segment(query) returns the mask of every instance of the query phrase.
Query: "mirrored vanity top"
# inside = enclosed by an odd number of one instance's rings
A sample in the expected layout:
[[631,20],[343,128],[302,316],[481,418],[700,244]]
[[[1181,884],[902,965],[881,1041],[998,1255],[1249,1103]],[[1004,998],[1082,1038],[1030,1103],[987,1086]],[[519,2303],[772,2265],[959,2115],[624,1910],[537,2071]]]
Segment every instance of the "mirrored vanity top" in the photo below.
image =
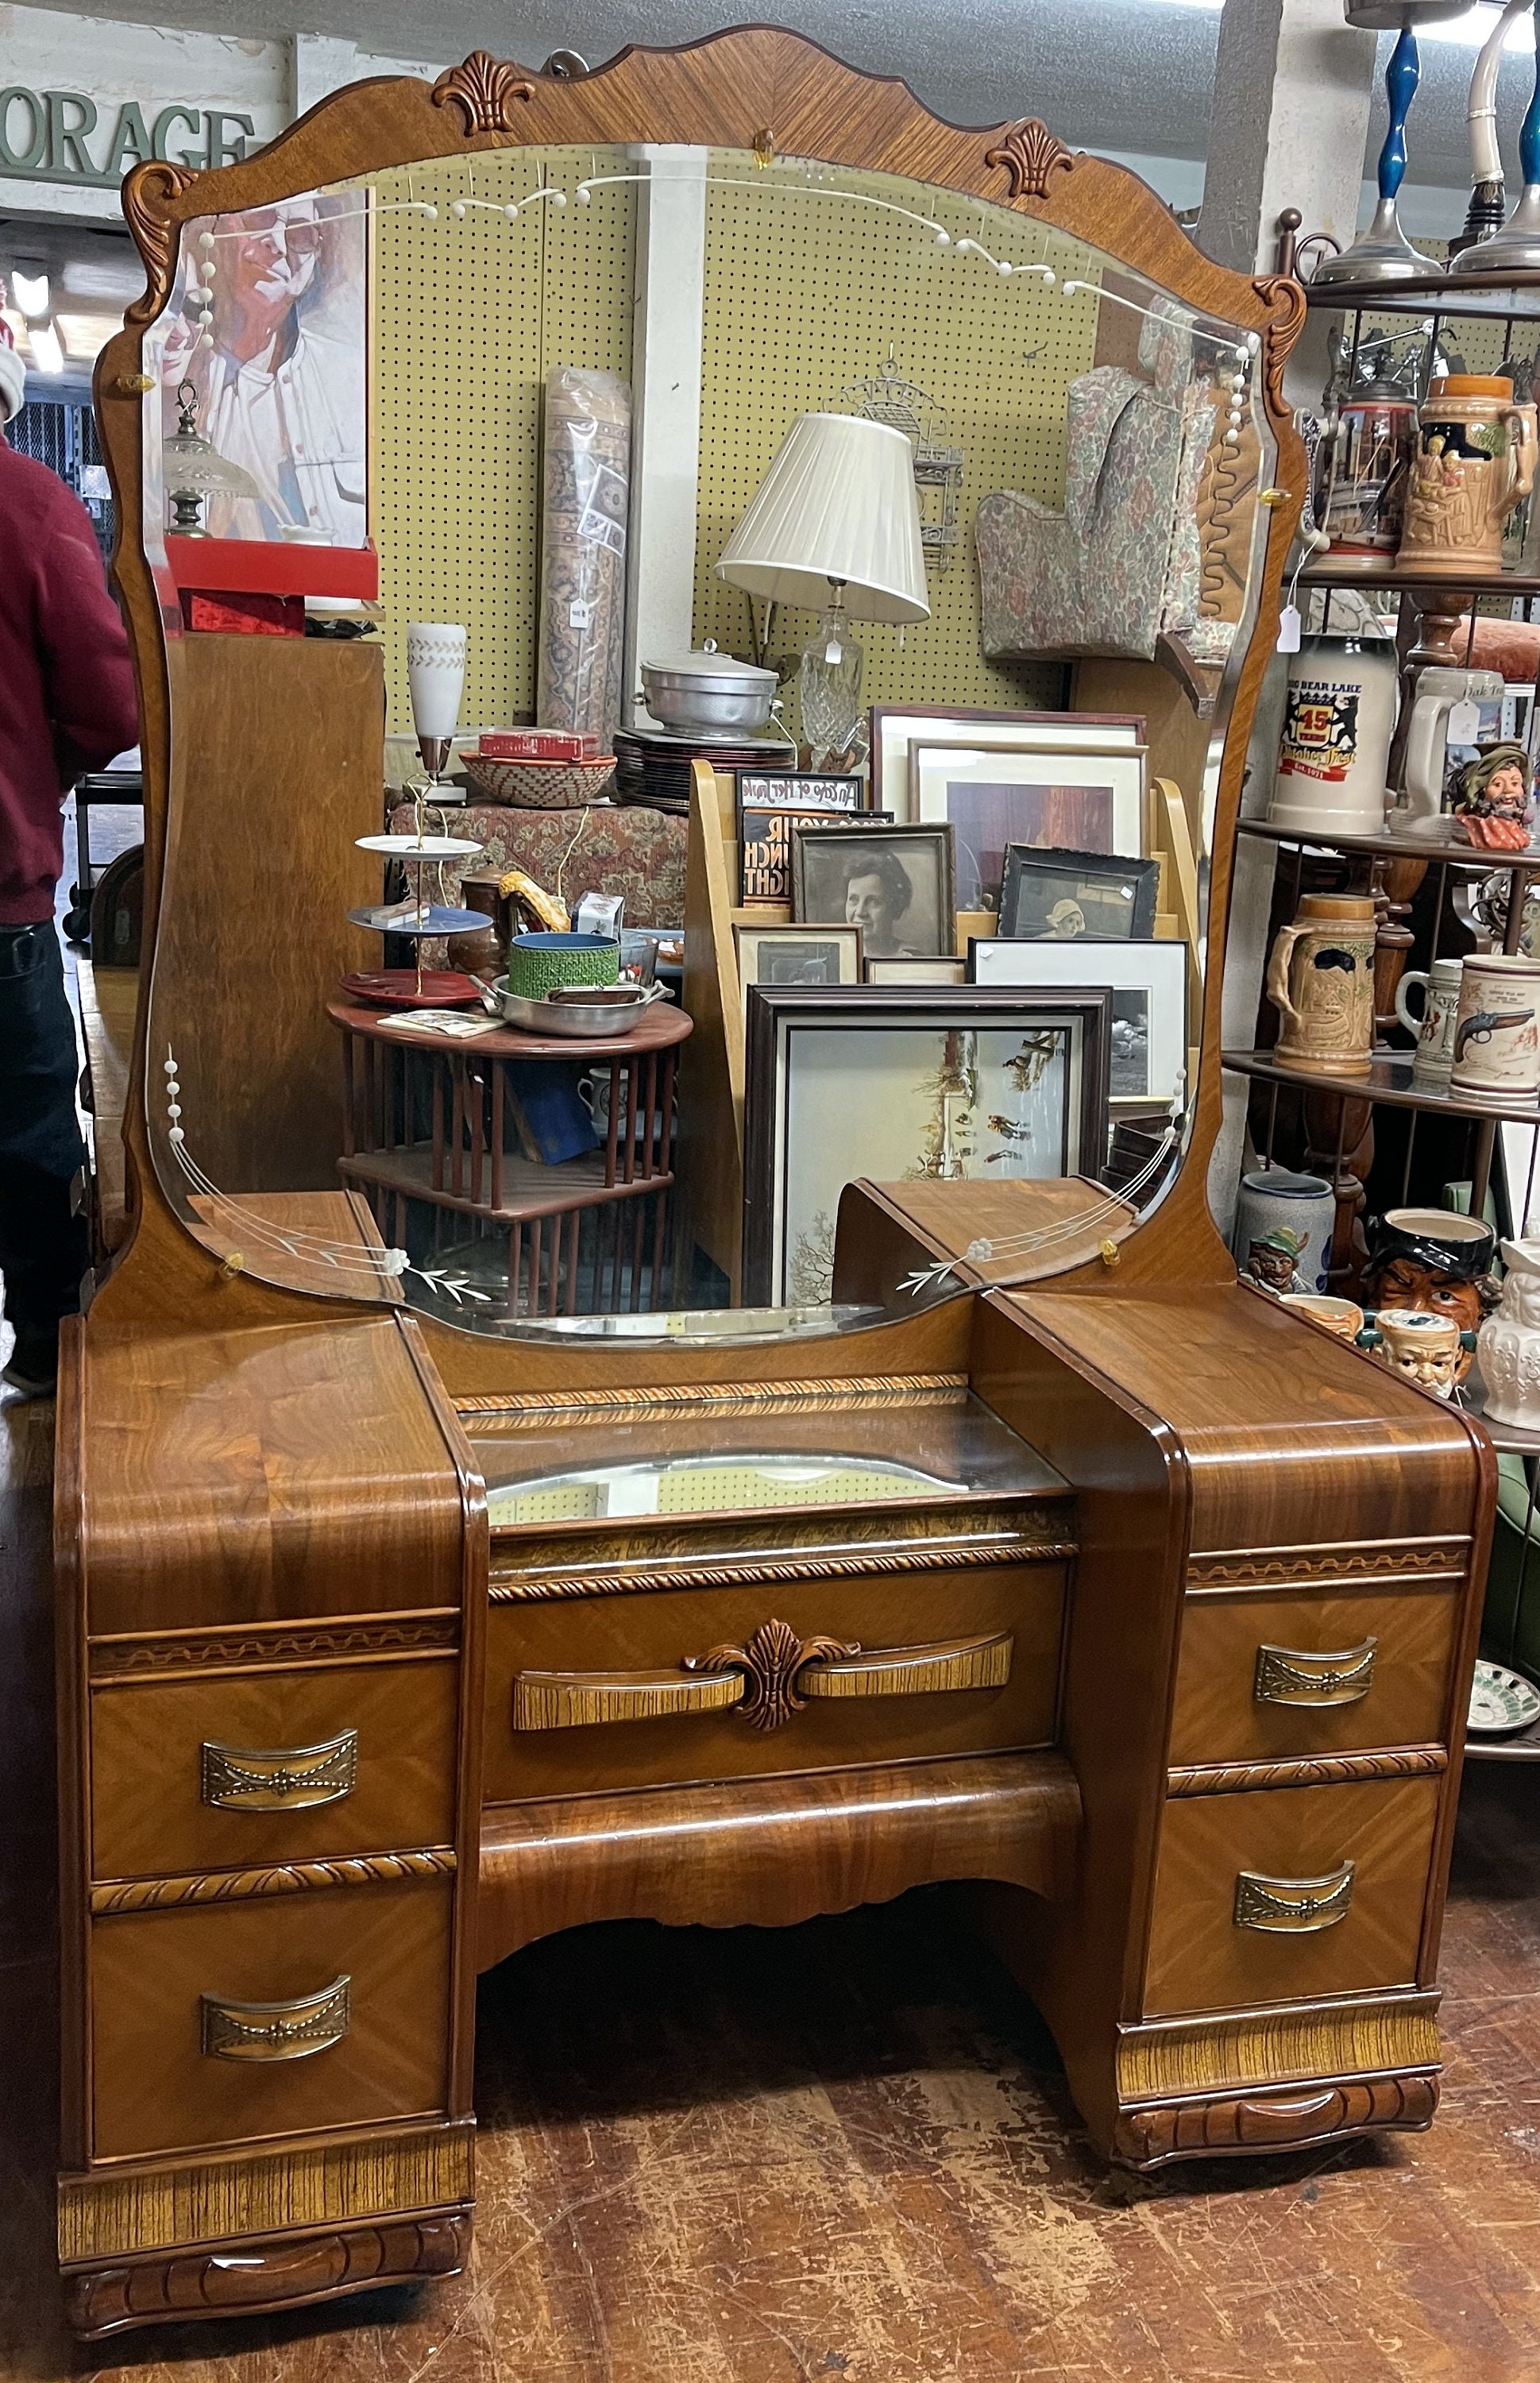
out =
[[577,1424],[547,1410],[464,1415],[475,1459],[487,1483],[488,1515],[495,1533],[559,1522],[661,1519],[795,1508],[821,1510],[1005,1496],[1068,1494],[1063,1478],[972,1393],[958,1389],[945,1400],[863,1409],[858,1401],[800,1412],[726,1413],[718,1404],[684,1415],[662,1405],[623,1423],[601,1408]]

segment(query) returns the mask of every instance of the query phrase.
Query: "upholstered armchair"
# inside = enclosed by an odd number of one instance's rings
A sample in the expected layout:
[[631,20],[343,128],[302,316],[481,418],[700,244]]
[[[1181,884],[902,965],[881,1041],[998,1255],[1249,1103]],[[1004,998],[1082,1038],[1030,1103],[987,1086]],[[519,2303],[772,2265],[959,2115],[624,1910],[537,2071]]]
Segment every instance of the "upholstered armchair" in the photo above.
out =
[[1234,622],[1205,616],[1201,510],[1218,411],[1212,381],[1191,377],[1192,342],[1187,321],[1170,315],[1144,324],[1138,352],[1142,374],[1114,365],[1097,366],[1072,382],[1068,401],[1065,505],[1058,512],[1015,490],[984,496],[976,515],[984,650],[992,660],[1046,654],[1173,660],[1166,647],[1176,645],[1180,673],[1223,661],[1234,635]]

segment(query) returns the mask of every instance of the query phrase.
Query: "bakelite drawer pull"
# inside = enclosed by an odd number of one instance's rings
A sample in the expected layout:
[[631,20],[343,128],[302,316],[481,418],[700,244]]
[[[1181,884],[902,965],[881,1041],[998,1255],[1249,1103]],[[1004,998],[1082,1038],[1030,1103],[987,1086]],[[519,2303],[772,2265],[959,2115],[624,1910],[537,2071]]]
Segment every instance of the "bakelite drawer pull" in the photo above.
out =
[[1254,1685],[1254,1699],[1284,1706],[1316,1707],[1349,1704],[1366,1696],[1372,1684],[1378,1639],[1370,1636],[1356,1649],[1328,1652],[1298,1650],[1264,1644],[1258,1647]]
[[876,1650],[850,1659],[832,1659],[809,1664],[797,1680],[802,1696],[808,1698],[871,1698],[1003,1686],[1010,1677],[1014,1638],[1010,1632],[952,1643]]
[[205,1994],[200,1997],[202,2049],[205,2056],[237,2062],[272,2062],[294,2060],[318,2054],[340,2042],[349,2032],[351,1980],[344,1974],[319,1994],[284,2002],[244,2002]]
[[741,1674],[693,1678],[677,1671],[604,1673],[531,1671],[517,1675],[513,1690],[513,1728],[524,1732],[691,1714],[733,1707],[744,1699],[745,1684]]
[[1337,1924],[1347,1915],[1352,1897],[1354,1864],[1349,1858],[1337,1871],[1323,1877],[1300,1879],[1278,1878],[1244,1871],[1237,1875],[1233,1916],[1235,1926],[1268,1932],[1317,1932]]
[[348,1730],[330,1739],[308,1747],[274,1750],[247,1749],[204,1741],[201,1752],[203,1802],[220,1809],[253,1811],[290,1810],[325,1805],[348,1796],[357,1784],[357,1731]]
[[513,1689],[514,1731],[529,1731],[734,1710],[754,1728],[767,1732],[782,1726],[811,1698],[860,1698],[996,1687],[1009,1679],[1014,1639],[1009,1631],[956,1642],[862,1652],[858,1645],[821,1636],[804,1638],[783,1622],[775,1619],[760,1625],[744,1645],[723,1645],[702,1656],[685,1658],[678,1670],[616,1673],[528,1672],[517,1675]]

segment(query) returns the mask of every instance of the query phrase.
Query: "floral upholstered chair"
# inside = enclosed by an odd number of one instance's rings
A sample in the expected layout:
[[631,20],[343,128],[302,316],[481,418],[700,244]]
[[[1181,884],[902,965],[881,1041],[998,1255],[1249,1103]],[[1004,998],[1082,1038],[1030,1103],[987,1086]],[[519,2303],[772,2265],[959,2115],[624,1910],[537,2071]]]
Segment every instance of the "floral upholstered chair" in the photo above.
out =
[[1072,382],[1068,400],[1065,506],[1059,512],[1017,491],[998,491],[981,499],[976,516],[984,651],[992,660],[1053,654],[1171,660],[1176,646],[1180,674],[1223,662],[1236,631],[1233,621],[1204,617],[1204,552],[1200,528],[1206,465],[1214,442],[1217,405],[1212,381],[1192,377],[1190,326],[1166,302],[1161,320],[1144,324],[1138,354],[1143,376],[1116,365],[1097,366]]

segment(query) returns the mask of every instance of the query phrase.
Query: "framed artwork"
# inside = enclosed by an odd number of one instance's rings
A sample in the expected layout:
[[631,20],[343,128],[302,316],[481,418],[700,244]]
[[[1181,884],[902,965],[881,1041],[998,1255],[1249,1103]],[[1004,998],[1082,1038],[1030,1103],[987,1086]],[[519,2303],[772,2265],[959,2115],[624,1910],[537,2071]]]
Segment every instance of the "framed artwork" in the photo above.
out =
[[871,985],[914,984],[933,985],[957,985],[967,982],[967,963],[961,957],[890,957],[868,958],[865,962],[865,981]]
[[858,984],[862,980],[862,938],[860,927],[837,925],[819,928],[778,924],[760,926],[738,923],[733,930],[745,1012],[749,990],[755,985],[823,987],[841,984]]
[[[275,541],[294,528],[323,532],[326,543],[361,547],[367,538],[366,421],[368,200],[356,192],[303,194],[185,227],[173,322],[159,362],[165,436],[176,433],[179,383],[191,379],[198,398],[197,428],[223,458],[246,469],[257,488],[256,497],[213,496],[204,506],[204,527],[216,537]],[[216,260],[206,347],[193,294],[206,253]],[[269,369],[236,370],[228,359],[267,357]],[[204,253],[198,235],[211,229],[217,245]]]
[[1000,915],[1002,937],[1067,942],[1082,937],[1148,938],[1152,934],[1159,870],[1157,862],[1067,849],[1037,849],[1012,843],[1006,848]]
[[792,840],[792,910],[796,922],[842,922],[862,928],[864,955],[878,958],[951,955],[955,951],[953,832],[950,825],[807,826],[797,823]]
[[917,740],[910,747],[909,771],[913,817],[921,821],[947,820],[954,827],[957,907],[965,911],[998,908],[1007,843],[1140,857],[1145,852],[1146,747],[978,747],[925,744]]
[[1108,1140],[1107,1072],[1113,994],[1107,990],[939,988],[907,986],[814,989],[756,986],[749,996],[745,1105],[745,1297],[751,1303],[815,1303],[829,1298],[840,1193],[855,1179],[1048,1179],[1103,1171]]
[[870,712],[871,802],[888,809],[899,822],[916,819],[909,776],[909,750],[915,742],[932,747],[952,744],[971,747],[1021,747],[1041,745],[1097,749],[1143,747],[1147,741],[1143,715],[1003,710],[964,707],[873,706]]
[[792,900],[791,873],[794,829],[803,825],[841,831],[887,821],[888,813],[823,814],[773,807],[741,809],[738,817],[739,907],[788,904]]
[[1167,1105],[1184,1093],[1188,1058],[1188,946],[1186,942],[1083,937],[1069,942],[1016,940],[998,937],[969,938],[968,981],[986,986],[1108,986],[1113,993],[1109,1072],[1110,1107],[1115,1117]]

